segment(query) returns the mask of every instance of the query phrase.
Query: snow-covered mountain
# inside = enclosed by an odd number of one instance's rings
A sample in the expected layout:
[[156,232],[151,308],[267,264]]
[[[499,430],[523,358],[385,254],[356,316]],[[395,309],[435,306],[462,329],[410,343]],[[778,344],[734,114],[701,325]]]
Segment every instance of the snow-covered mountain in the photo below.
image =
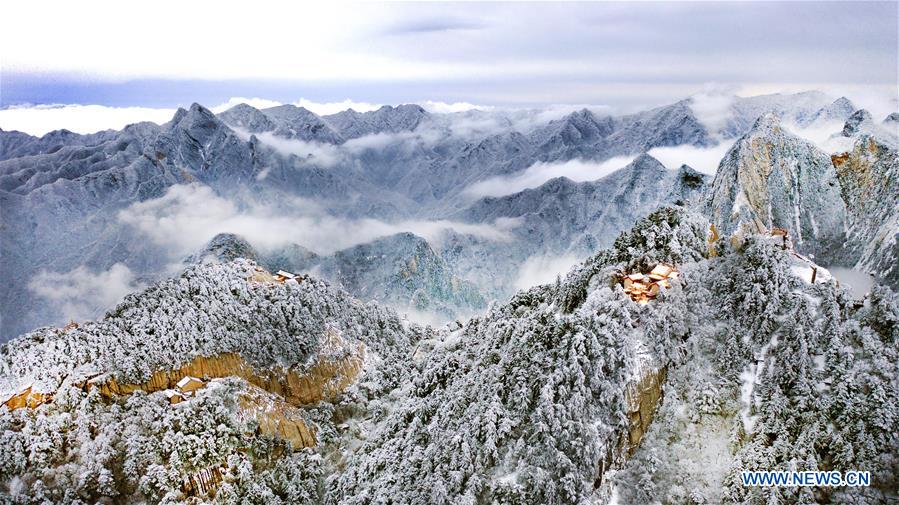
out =
[[0,160],[45,154],[51,154],[65,147],[72,146],[92,146],[107,141],[115,136],[116,132],[108,130],[86,135],[81,135],[65,130],[59,130],[48,133],[40,138],[16,131],[5,132],[0,128],[0,135],[4,141],[0,143]]
[[[878,287],[859,305],[822,270],[815,284],[807,276],[810,266],[766,234],[747,235],[740,251],[710,241],[709,221],[684,207],[660,208],[558,281],[521,292],[463,325],[434,329],[409,323],[376,304],[363,304],[313,277],[281,282],[249,260],[202,264],[129,297],[102,320],[64,328],[43,328],[0,346],[0,384],[8,399],[0,412],[0,491],[12,500],[61,502],[148,501],[339,503],[672,503],[691,502],[754,503],[786,502],[887,503],[896,499],[896,437],[899,349],[895,348],[899,302],[890,290]],[[740,482],[741,470],[858,470],[871,471],[872,487],[799,488],[745,487]],[[675,266],[679,275],[646,306],[632,301],[620,284],[622,274],[647,271],[661,261]]]
[[720,233],[730,235],[763,233],[776,227],[788,230],[798,249],[828,263],[839,249],[845,237],[846,223],[846,212],[836,171],[829,156],[814,145],[787,132],[773,113],[768,113],[758,119],[751,130],[738,140],[721,161],[705,205]]
[[411,311],[415,314],[434,314],[440,319],[465,318],[484,309],[487,303],[475,284],[459,277],[443,257],[438,254],[426,240],[411,233],[401,233],[349,248],[310,262],[302,269],[333,282],[361,299],[375,301],[383,305],[392,307],[401,313]]
[[582,258],[612,244],[617,235],[632,226],[637,218],[647,215],[661,206],[681,202],[697,202],[708,177],[684,166],[677,170],[668,170],[651,156],[643,154],[623,168],[595,181],[575,182],[563,177],[550,180],[538,187],[501,197],[488,197],[478,200],[457,216],[465,222],[484,223],[506,220],[516,224],[509,231],[515,238],[516,247],[508,247],[505,243],[473,238],[457,237],[443,242],[444,255],[457,267],[464,277],[480,279],[489,292],[500,298],[511,295],[521,274],[521,267],[529,258],[542,256]]
[[[323,117],[293,105],[260,110],[243,104],[217,115],[197,104],[178,111],[167,124],[140,123],[116,132],[81,135],[60,131],[39,138],[0,130],[0,185],[0,273],[6,281],[0,288],[0,334],[4,339],[44,324],[91,316],[83,311],[60,310],[62,297],[78,298],[86,288],[73,279],[108,278],[114,268],[128,273],[117,292],[124,292],[178,270],[183,259],[220,233],[243,233],[256,250],[278,251],[283,263],[332,256],[335,252],[406,232],[425,237],[437,263],[445,264],[461,282],[471,284],[487,301],[511,296],[524,268],[543,258],[565,257],[566,266],[611,243],[615,235],[662,204],[683,200],[698,201],[703,177],[689,170],[666,170],[641,156],[651,149],[684,146],[699,149],[745,135],[763,112],[773,112],[792,124],[841,117],[848,103],[817,93],[732,98],[726,109],[727,121],[713,127],[697,97],[650,110],[621,116],[585,109],[552,119],[539,111],[472,111],[456,114],[429,113],[417,105],[386,106],[367,113],[348,111]],[[617,155],[643,161],[597,181],[542,180],[526,189],[495,198],[472,199],[469,189],[484,181],[520,176],[540,162],[549,167],[575,160],[585,163],[610,162]],[[817,196],[798,205],[775,206],[776,212],[800,209],[802,239],[828,233],[837,215],[815,215]],[[801,170],[799,187],[787,182],[764,190],[793,188],[805,196],[814,170]],[[370,237],[340,230],[366,228],[368,222],[385,231]],[[189,231],[165,235],[159,225],[186,226]],[[808,149],[816,167],[830,154]],[[365,289],[366,298],[385,300],[394,296]],[[68,288],[53,296],[47,286],[65,281]],[[866,260],[861,267],[879,275],[878,261]],[[822,195],[829,206],[833,192],[827,184]],[[340,271],[368,272],[367,268],[343,266]],[[89,282],[91,291],[102,291],[103,282]],[[396,252],[412,254],[415,248],[396,246]],[[276,223],[276,230],[262,232],[265,223]],[[777,152],[773,167],[781,157],[797,153]],[[859,259],[846,257],[840,262],[854,265]],[[728,181],[713,186],[728,192]],[[397,265],[413,259],[396,257]]]
[[801,118],[798,122],[802,125],[806,126],[818,123],[827,123],[836,121],[840,122],[845,121],[857,110],[853,103],[847,97],[840,97],[830,104],[826,105],[810,116]]
[[346,139],[353,139],[375,134],[410,132],[414,131],[424,122],[428,121],[430,116],[421,106],[413,104],[405,104],[394,107],[386,105],[374,111],[360,113],[351,109],[324,117],[323,119],[340,133]]
[[852,140],[851,150],[833,155],[832,162],[836,169],[843,198],[846,204],[848,237],[846,257],[856,268],[873,274],[894,286],[899,285],[899,267],[896,260],[899,256],[899,140],[885,128],[875,124],[867,111],[859,110],[850,117],[842,131],[842,135]]
[[[844,101],[840,99],[833,101],[831,97],[819,91],[809,91],[793,94],[779,93],[749,97],[734,97],[730,102],[720,133],[726,137],[735,138],[740,137],[751,128],[757,119],[764,114],[771,113],[783,120],[794,122],[801,125],[811,124],[816,119],[821,117],[834,116],[835,120],[840,121],[845,120],[853,110],[846,110]],[[837,117],[843,112],[847,112],[847,116]]]
[[185,259],[186,264],[217,262],[229,262],[239,258],[252,260],[272,271],[283,270],[321,278],[361,299],[373,301],[414,318],[443,319],[465,318],[484,309],[487,303],[474,284],[459,277],[443,257],[439,255],[425,239],[408,232],[381,238],[327,255],[318,255],[294,243],[265,253],[257,251],[245,238],[232,234],[220,234],[215,237],[199,252]]

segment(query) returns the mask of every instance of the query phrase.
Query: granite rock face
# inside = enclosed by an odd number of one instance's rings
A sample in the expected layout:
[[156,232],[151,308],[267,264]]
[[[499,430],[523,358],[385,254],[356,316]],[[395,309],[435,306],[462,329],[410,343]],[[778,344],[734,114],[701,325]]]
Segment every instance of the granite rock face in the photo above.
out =
[[832,162],[839,178],[842,196],[846,204],[848,237],[847,244],[847,259],[856,262],[854,266],[883,280],[894,287],[899,285],[899,267],[896,260],[899,256],[899,142],[889,131],[870,122],[870,115],[862,110],[854,113],[843,129],[843,135],[849,137],[853,142],[851,150],[833,155]]
[[812,144],[786,132],[775,115],[767,114],[758,119],[750,131],[736,142],[721,162],[706,201],[706,207],[720,233],[724,235],[743,235],[768,232],[775,227],[788,230],[799,251],[813,255],[822,262],[828,262],[841,245],[845,237],[846,212],[836,172],[828,155]]

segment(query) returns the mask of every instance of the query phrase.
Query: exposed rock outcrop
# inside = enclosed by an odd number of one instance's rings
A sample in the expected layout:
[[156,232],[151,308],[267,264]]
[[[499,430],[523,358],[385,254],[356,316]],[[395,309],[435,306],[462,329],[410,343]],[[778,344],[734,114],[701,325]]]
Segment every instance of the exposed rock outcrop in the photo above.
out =
[[280,396],[293,405],[305,405],[332,400],[355,380],[361,370],[364,353],[364,347],[360,344],[351,353],[339,359],[326,358],[316,361],[307,370],[274,368],[266,371],[255,370],[238,353],[223,353],[215,356],[195,358],[176,370],[161,370],[154,373],[148,381],[138,384],[120,383],[111,377],[105,376],[96,377],[85,384],[87,388],[98,387],[103,396],[126,395],[139,390],[151,392],[174,388],[178,381],[187,376],[209,379],[233,376],[240,377],[262,389]]
[[604,474],[611,469],[620,468],[637,449],[651,423],[656,410],[662,400],[663,394],[663,388],[667,375],[667,368],[648,367],[643,369],[633,382],[628,384],[625,395],[628,424],[626,430],[622,431],[617,445],[609,447],[604,458],[600,463],[595,486],[600,487]]
[[774,114],[766,114],[758,119],[751,131],[734,144],[721,162],[706,203],[713,222],[723,236],[734,235],[738,237],[754,233],[764,233],[776,227],[787,229],[801,252],[813,255],[826,263],[842,243],[845,232],[846,213],[836,172],[829,156],[812,144],[785,131]]
[[855,139],[851,151],[833,155],[831,159],[839,179],[842,196],[846,204],[848,236],[846,246],[852,259],[856,261],[856,267],[881,278],[895,287],[899,284],[899,266],[895,265],[899,253],[899,206],[896,202],[899,197],[899,153],[896,139],[870,122],[870,116],[864,111],[857,111],[847,123],[843,131],[845,135]]
[[240,408],[239,416],[246,421],[255,421],[258,425],[259,430],[262,434],[280,438],[291,443],[294,449],[317,446],[316,428],[305,419],[302,410],[285,401],[283,397],[252,385],[248,385],[247,390],[239,394],[238,403]]
[[17,393],[9,397],[1,404],[12,410],[26,407],[31,408],[35,408],[42,404],[52,400],[52,394],[37,391],[33,391],[33,386],[28,386]]
[[629,422],[626,446],[627,455],[633,454],[650,425],[654,414],[662,398],[663,388],[667,373],[665,368],[646,370],[639,380],[629,386],[626,393],[628,418]]

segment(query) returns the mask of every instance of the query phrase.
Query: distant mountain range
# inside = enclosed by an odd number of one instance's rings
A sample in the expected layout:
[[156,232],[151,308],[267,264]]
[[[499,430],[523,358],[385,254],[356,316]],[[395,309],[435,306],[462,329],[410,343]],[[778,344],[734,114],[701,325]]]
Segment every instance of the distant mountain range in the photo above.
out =
[[[0,333],[5,339],[38,326],[94,316],[108,308],[85,293],[71,272],[105,274],[117,265],[131,274],[126,290],[179,271],[186,257],[217,257],[216,247],[256,253],[267,266],[314,272],[366,300],[377,300],[409,312],[435,312],[442,318],[464,317],[513,294],[529,258],[566,256],[581,258],[611,244],[616,235],[659,206],[676,202],[709,209],[721,231],[729,232],[747,223],[791,228],[803,251],[844,266],[857,266],[895,285],[897,273],[888,259],[895,256],[897,209],[889,204],[895,181],[896,140],[890,128],[865,117],[833,132],[853,146],[845,163],[786,129],[855,119],[852,102],[812,92],[732,99],[723,121],[710,121],[694,98],[636,114],[610,117],[585,109],[545,122],[539,111],[473,111],[451,114],[433,114],[416,105],[387,106],[364,114],[350,110],[322,117],[292,104],[261,110],[242,104],[217,115],[197,104],[181,110],[166,124],[143,123],[86,136],[60,130],[38,138],[18,132],[0,132],[0,272],[6,281],[0,289]],[[475,184],[521,176],[536,167],[571,162],[600,163],[623,159],[620,169],[593,181],[543,177],[501,196],[478,197],[469,191]],[[669,169],[645,153],[657,148],[684,146],[705,148],[735,141],[714,178],[685,166]],[[93,311],[60,311],[67,292]],[[37,284],[52,283],[67,287],[52,299]]]

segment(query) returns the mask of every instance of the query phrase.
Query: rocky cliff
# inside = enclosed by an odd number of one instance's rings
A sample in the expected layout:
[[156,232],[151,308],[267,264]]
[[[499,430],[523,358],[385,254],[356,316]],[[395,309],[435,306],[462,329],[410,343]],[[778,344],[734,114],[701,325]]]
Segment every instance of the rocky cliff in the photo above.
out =
[[857,268],[875,275],[893,286],[899,285],[899,268],[896,261],[899,256],[899,141],[889,132],[875,125],[866,111],[859,110],[848,120],[842,134],[852,140],[852,150],[835,154],[831,158],[840,182],[841,192],[847,208],[848,249],[847,255]]
[[836,257],[845,237],[846,212],[836,171],[828,155],[813,145],[785,131],[776,115],[766,114],[758,119],[752,129],[735,143],[721,162],[706,201],[706,206],[714,224],[722,235],[748,235],[767,232],[776,227],[788,230],[800,251],[814,256],[825,263]]

